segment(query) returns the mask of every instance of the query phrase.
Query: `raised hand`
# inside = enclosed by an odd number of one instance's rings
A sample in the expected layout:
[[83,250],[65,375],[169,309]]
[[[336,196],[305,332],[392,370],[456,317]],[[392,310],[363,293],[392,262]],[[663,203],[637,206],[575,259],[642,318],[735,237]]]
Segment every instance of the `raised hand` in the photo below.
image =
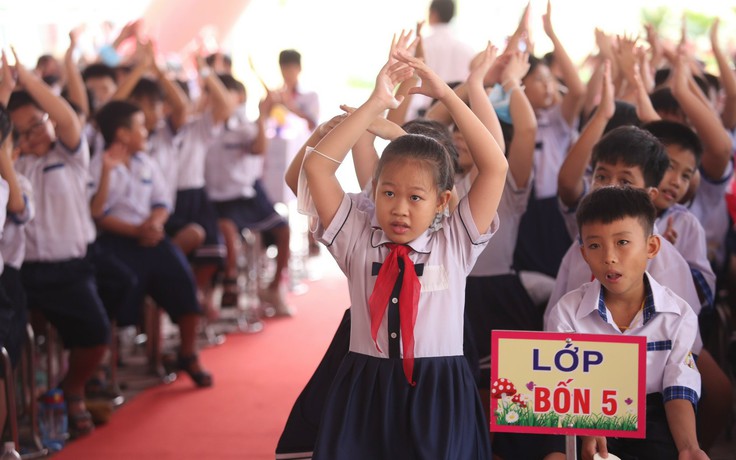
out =
[[635,66],[637,62],[637,58],[635,52],[636,43],[639,37],[633,38],[627,35],[618,36],[618,47],[615,56],[623,75],[630,83],[634,83]]
[[615,89],[612,81],[611,72],[611,62],[607,59],[603,65],[603,80],[601,90],[601,99],[596,110],[596,114],[600,112],[601,116],[604,116],[608,121],[612,118],[615,112],[615,104],[614,97]]
[[261,116],[267,116],[270,114],[271,110],[275,104],[275,102],[273,94],[270,90],[266,89],[266,93],[264,97],[259,102],[259,112]]
[[520,82],[522,78],[526,75],[530,67],[529,60],[529,53],[518,51],[517,52],[509,53],[509,59],[501,75],[502,84],[508,81],[515,81]]
[[[9,64],[7,60],[7,56],[4,50],[3,50],[1,55],[2,69],[0,84],[0,93],[5,97],[9,98],[11,93],[15,89],[16,85],[16,78],[13,73],[13,69]],[[8,100],[4,100],[4,104],[6,104]]]
[[[392,121],[391,121],[381,116],[375,118],[366,129],[370,133],[384,140],[392,140],[405,133],[402,128]],[[347,113],[342,116],[348,116],[356,110],[356,108],[343,104],[339,107]]]
[[14,47],[11,46],[11,50],[13,54],[15,61],[15,70],[18,82],[22,84],[29,78],[32,74],[21,62]]
[[680,45],[677,49],[670,79],[673,92],[677,93],[679,91],[687,91],[688,85],[688,81],[691,75],[691,70],[689,64],[689,58],[684,45]]
[[498,49],[489,41],[486,47],[471,63],[471,71],[467,80],[469,84],[471,83],[484,84],[487,76],[496,60]]
[[673,226],[674,220],[674,216],[670,215],[667,220],[667,225],[665,230],[661,235],[672,244],[676,244],[678,236],[677,232]]
[[409,42],[412,32],[406,33],[403,30],[397,41],[395,35],[392,42],[388,59],[386,63],[379,72],[376,78],[376,84],[370,98],[380,102],[385,108],[394,109],[399,106],[403,97],[397,98],[394,94],[394,90],[398,84],[412,76],[413,72],[412,67],[406,62],[399,59],[400,56],[417,61],[420,61],[412,55],[416,46],[416,40],[411,43]]
[[719,43],[718,34],[720,19],[716,17],[710,29],[710,36],[711,44],[713,49],[718,49],[720,48]]
[[398,49],[395,55],[399,62],[408,65],[410,69],[413,69],[421,79],[421,86],[409,89],[409,94],[421,94],[436,99],[442,99],[447,93],[452,91],[446,83],[428,66],[422,61]]
[[542,17],[543,21],[543,25],[545,33],[548,37],[552,39],[556,36],[552,25],[551,14],[552,10],[551,5],[551,0],[547,0],[547,6],[546,13]]

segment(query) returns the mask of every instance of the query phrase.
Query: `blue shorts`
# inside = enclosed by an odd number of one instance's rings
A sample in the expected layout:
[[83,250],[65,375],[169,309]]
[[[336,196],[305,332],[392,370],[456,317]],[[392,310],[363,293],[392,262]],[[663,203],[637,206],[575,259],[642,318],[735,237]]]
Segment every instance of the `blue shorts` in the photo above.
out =
[[139,324],[145,295],[150,295],[157,304],[167,312],[173,321],[177,322],[182,315],[202,313],[196,294],[196,286],[191,269],[184,255],[168,238],[164,238],[157,246],[151,247],[141,246],[135,239],[116,235],[104,234],[97,238],[102,248],[110,252],[131,271],[137,275],[138,281],[118,314],[118,325],[123,326]]
[[40,311],[57,330],[66,348],[80,347],[86,348],[109,344],[110,324],[102,302],[98,294],[92,266],[87,259],[71,259],[60,262],[24,262],[21,271],[21,280],[27,296],[29,307]]
[[226,256],[224,241],[217,224],[217,214],[204,188],[177,191],[175,211],[170,215],[165,227],[166,233],[172,237],[187,225],[195,222],[205,230],[205,240],[202,246],[195,250],[193,254],[186,256],[191,256],[194,262],[221,264]]
[[116,319],[119,311],[129,300],[138,281],[136,273],[134,272],[110,251],[103,248],[96,240],[88,246],[87,257],[93,266],[98,289],[98,293],[108,314],[109,318]]
[[236,226],[240,232],[247,228],[254,231],[267,231],[278,227],[287,225],[287,221],[279,214],[275,210],[260,182],[256,181],[254,187],[257,194],[251,198],[241,198],[230,200],[213,202],[219,219],[230,219]]

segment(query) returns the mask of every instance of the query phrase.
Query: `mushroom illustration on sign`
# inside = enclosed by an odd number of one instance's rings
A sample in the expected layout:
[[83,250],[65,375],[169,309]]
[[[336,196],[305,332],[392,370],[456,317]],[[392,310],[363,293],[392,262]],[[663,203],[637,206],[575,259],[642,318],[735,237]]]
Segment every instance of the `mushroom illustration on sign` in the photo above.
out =
[[513,396],[512,401],[514,403],[518,404],[521,408],[525,408],[527,405],[525,400],[520,393],[518,393]]
[[491,397],[495,399],[501,399],[505,401],[509,399],[518,392],[516,390],[512,382],[505,378],[499,378],[492,384],[491,389]]

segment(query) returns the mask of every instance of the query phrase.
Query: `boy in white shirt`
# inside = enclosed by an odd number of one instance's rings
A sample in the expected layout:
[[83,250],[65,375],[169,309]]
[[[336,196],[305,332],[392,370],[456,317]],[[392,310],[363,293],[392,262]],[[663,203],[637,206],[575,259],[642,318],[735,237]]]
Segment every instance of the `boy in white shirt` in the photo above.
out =
[[698,320],[691,307],[668,288],[661,285],[646,272],[648,261],[657,255],[662,240],[653,233],[655,210],[650,197],[645,190],[627,187],[603,187],[589,194],[581,201],[577,214],[580,237],[580,251],[596,279],[565,295],[551,310],[546,325],[547,331],[634,335],[647,337],[647,400],[646,439],[583,437],[582,450],[584,459],[592,458],[596,452],[606,457],[609,452],[624,458],[630,455],[640,458],[680,458],[708,459],[707,455],[700,449],[696,435],[695,410],[700,392],[700,375],[695,364],[692,351],[697,336]]
[[210,387],[213,383],[212,376],[201,366],[196,351],[196,334],[202,309],[197,300],[196,287],[192,271],[183,254],[164,233],[164,225],[171,209],[168,190],[158,165],[145,153],[148,134],[143,113],[137,105],[121,101],[113,101],[105,105],[96,115],[97,123],[105,140],[107,150],[94,158],[90,168],[96,192],[91,201],[91,211],[101,232],[98,240],[101,246],[115,255],[138,276],[138,282],[118,317],[120,324],[132,324],[138,319],[145,295],[150,295],[156,303],[164,309],[178,326],[181,338],[177,366],[189,375],[198,387]]
[[38,309],[57,330],[64,344],[69,350],[69,368],[60,385],[66,400],[70,434],[75,437],[92,432],[94,425],[84,403],[84,384],[98,367],[107,349],[110,327],[108,318],[97,292],[94,270],[87,257],[91,226],[86,194],[89,159],[89,152],[79,119],[70,106],[60,97],[55,95],[43,81],[24,67],[16,57],[15,71],[24,90],[15,92],[9,97],[8,108],[14,127],[14,139],[22,154],[15,165],[17,171],[28,179],[34,192],[36,210],[34,219],[25,226],[26,246],[21,278],[28,297],[28,307]]

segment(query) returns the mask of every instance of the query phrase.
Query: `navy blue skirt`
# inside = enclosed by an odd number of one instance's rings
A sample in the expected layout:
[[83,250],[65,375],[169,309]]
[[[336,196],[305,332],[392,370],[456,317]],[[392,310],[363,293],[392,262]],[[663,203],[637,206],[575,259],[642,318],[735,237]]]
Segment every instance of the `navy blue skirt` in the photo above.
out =
[[385,359],[349,352],[345,357],[331,388],[324,410],[313,458],[334,460],[345,459],[355,460],[394,459],[491,459],[489,429],[473,377],[464,356],[415,358],[414,375],[416,386],[412,387],[406,382],[401,359]]
[[349,307],[345,312],[336,332],[325,354],[314,373],[298,397],[293,406],[276,448],[276,459],[286,459],[311,458],[322,416],[322,411],[328,396],[329,390],[343,360],[349,349],[351,320]]
[[475,347],[477,355],[481,363],[479,383],[480,388],[490,388],[490,369],[488,365],[491,354],[491,330],[524,330],[541,331],[543,327],[543,313],[536,307],[516,274],[510,274],[487,277],[468,276],[466,280],[465,313],[469,326],[471,337],[465,339],[466,346],[471,342]]

